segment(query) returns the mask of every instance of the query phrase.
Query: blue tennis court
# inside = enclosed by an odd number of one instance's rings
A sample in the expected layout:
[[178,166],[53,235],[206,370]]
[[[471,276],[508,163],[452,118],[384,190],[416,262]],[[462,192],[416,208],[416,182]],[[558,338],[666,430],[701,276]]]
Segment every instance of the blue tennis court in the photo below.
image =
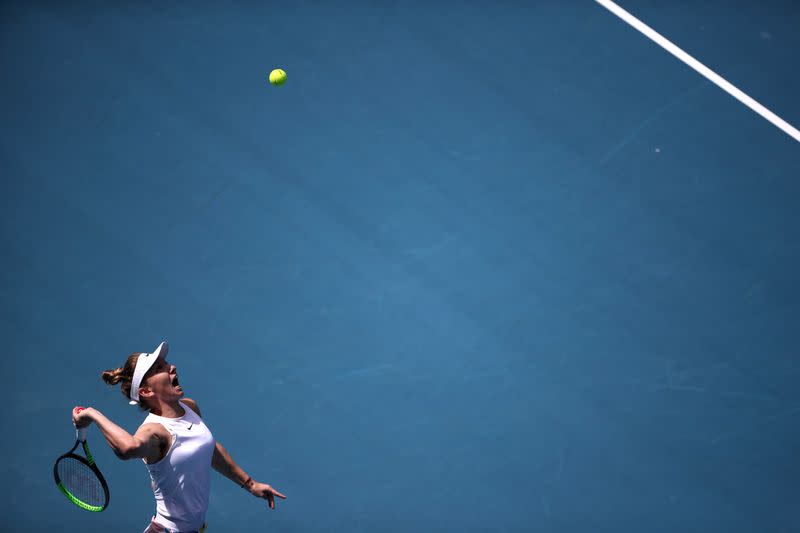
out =
[[[119,461],[93,425],[88,439],[111,490],[110,506],[102,513],[87,513],[70,504],[53,484],[52,462],[75,442],[69,413],[74,405],[92,406],[132,433],[145,418],[99,375],[167,339],[187,396],[196,399],[213,434],[248,473],[287,494],[275,511],[213,472],[208,533],[273,532],[800,532],[800,365],[797,354],[800,251],[800,144],[595,2],[502,2],[352,2],[100,3],[7,2],[0,7],[2,212],[2,324],[5,409],[1,498],[5,532],[142,531],[155,510],[147,472],[141,461]],[[795,1],[620,2],[625,8],[794,127],[800,126],[800,7]],[[265,80],[273,67],[287,71],[287,84],[273,88]]]

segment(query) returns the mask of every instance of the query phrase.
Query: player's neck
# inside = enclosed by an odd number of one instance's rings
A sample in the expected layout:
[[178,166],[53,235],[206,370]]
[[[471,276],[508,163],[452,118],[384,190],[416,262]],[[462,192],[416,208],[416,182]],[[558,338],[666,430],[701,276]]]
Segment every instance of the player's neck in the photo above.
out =
[[151,413],[166,418],[178,418],[182,417],[186,413],[182,406],[180,406],[179,401],[176,400],[174,404],[162,403],[158,405],[151,409]]

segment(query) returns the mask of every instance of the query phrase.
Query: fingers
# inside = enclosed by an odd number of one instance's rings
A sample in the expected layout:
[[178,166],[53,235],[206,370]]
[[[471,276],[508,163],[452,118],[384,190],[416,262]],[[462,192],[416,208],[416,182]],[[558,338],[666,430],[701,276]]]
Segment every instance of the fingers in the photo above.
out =
[[81,415],[81,411],[87,410],[87,408],[80,406],[76,406],[73,410],[72,414],[72,418],[73,424],[76,428],[80,428],[88,426],[91,422],[91,420],[88,416],[88,410],[86,415]]
[[286,499],[286,496],[274,489],[275,488],[269,485],[266,485],[266,494],[269,496],[277,496],[283,499]]
[[286,496],[276,490],[272,487],[266,484],[266,489],[262,497],[264,497],[268,501],[270,509],[275,509],[275,496],[278,496],[279,498],[286,499]]

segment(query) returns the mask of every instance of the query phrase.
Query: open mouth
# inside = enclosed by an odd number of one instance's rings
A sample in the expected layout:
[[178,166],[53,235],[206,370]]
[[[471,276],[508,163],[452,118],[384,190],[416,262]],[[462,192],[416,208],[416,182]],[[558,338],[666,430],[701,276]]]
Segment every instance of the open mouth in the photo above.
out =
[[171,384],[174,388],[180,388],[179,380],[176,374],[172,379]]

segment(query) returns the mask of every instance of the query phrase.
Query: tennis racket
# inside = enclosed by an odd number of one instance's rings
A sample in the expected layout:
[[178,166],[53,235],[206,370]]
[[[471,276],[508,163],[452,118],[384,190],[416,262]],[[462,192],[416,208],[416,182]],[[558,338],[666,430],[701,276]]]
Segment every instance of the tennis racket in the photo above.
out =
[[[58,458],[55,463],[53,471],[56,484],[61,491],[72,503],[85,510],[92,512],[101,512],[106,508],[109,502],[109,491],[106,481],[95,463],[86,441],[86,428],[76,429],[76,441],[71,450]],[[86,458],[73,453],[81,443]]]

